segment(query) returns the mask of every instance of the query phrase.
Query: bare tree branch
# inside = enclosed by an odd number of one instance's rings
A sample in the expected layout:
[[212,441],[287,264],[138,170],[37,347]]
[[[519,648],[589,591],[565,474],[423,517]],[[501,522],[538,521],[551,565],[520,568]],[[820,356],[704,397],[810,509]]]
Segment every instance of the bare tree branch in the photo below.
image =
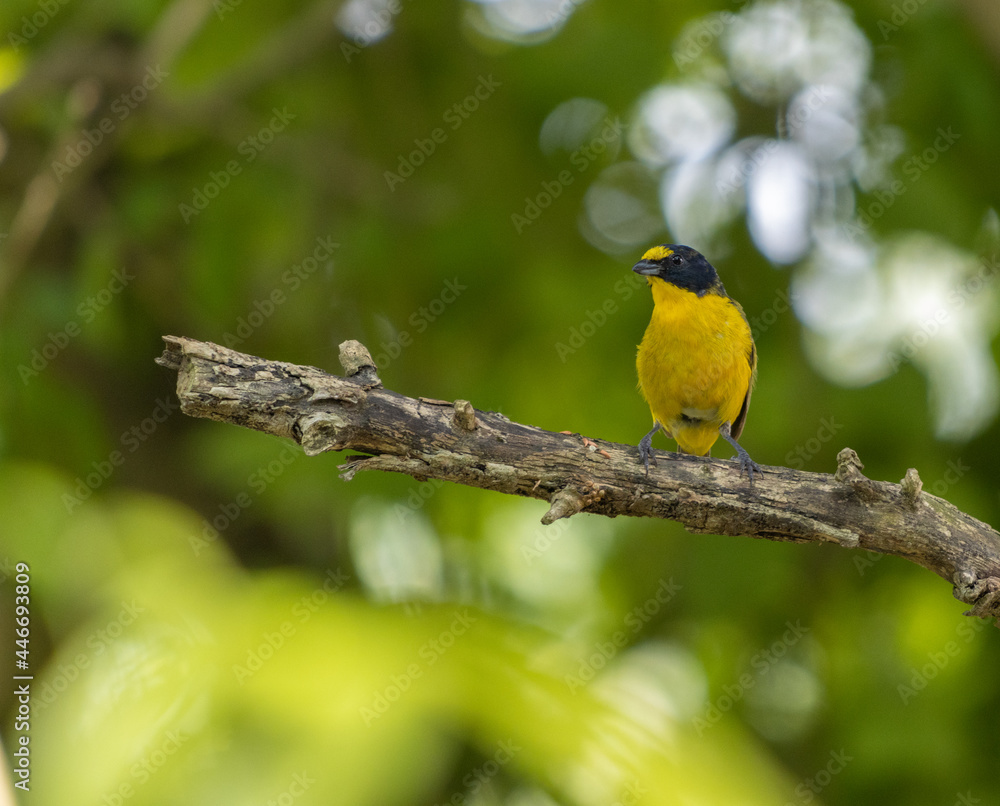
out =
[[966,615],[1000,618],[1000,534],[942,499],[924,492],[916,471],[910,468],[900,484],[867,479],[855,451],[842,449],[834,476],[768,466],[764,477],[750,486],[734,462],[676,454],[664,455],[646,478],[635,447],[514,423],[499,413],[474,410],[469,402],[407,397],[383,388],[367,349],[352,340],[341,345],[341,360],[347,377],[332,376],[316,368],[268,361],[210,343],[166,335],[167,348],[158,363],[178,372],[177,390],[184,413],[240,425],[297,441],[308,455],[347,450],[358,452],[341,467],[347,481],[359,470],[382,470],[408,474],[420,480],[434,478],[549,502],[543,524],[584,511],[605,516],[656,517],[679,521],[689,531],[793,542],[825,542],[903,557],[930,570],[953,584],[955,597],[971,606]]

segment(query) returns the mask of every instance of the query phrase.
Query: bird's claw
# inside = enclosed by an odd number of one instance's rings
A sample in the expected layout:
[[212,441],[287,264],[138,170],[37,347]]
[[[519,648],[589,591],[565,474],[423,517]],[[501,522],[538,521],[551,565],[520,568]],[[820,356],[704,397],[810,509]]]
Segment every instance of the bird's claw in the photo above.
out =
[[749,457],[746,451],[741,449],[738,456],[740,467],[740,478],[742,478],[745,472],[748,477],[751,486],[754,481],[754,472],[758,473],[762,476],[764,472],[763,468]]
[[651,461],[654,466],[657,464],[651,444],[652,438],[652,432],[644,437],[640,442],[638,447],[640,460],[643,464],[646,476],[649,476],[649,466]]
[[652,450],[640,453],[640,457],[642,461],[645,475],[648,476],[651,462],[655,468],[657,464],[655,457],[652,454]]

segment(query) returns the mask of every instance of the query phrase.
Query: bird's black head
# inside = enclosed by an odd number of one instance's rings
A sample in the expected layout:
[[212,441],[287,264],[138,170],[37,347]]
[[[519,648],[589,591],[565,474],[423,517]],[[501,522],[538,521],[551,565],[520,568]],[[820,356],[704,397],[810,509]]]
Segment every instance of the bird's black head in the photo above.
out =
[[688,246],[671,244],[663,244],[649,249],[633,267],[634,272],[652,278],[658,278],[685,290],[691,291],[699,296],[712,292],[725,294],[717,273],[713,266],[700,253]]

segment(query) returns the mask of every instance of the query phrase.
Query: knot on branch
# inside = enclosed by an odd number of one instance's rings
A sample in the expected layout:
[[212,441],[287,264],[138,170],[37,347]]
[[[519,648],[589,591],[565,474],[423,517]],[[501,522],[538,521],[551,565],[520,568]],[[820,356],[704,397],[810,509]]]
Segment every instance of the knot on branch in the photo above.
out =
[[1000,628],[1000,578],[994,576],[976,577],[971,571],[958,571],[954,577],[954,589],[953,594],[957,600],[973,606],[963,615],[984,618],[993,618],[997,620],[996,625]]
[[475,430],[478,426],[474,409],[470,402],[466,400],[456,400],[454,403],[454,409],[453,422],[456,428],[462,431],[471,432]]
[[377,374],[377,369],[367,348],[357,340],[348,340],[339,344],[339,360],[345,372],[346,377],[351,378],[361,384],[364,388],[369,389],[381,387],[382,383]]
[[909,468],[900,483],[900,488],[904,499],[911,507],[915,507],[919,500],[919,497],[922,490],[922,482],[915,468]]
[[837,455],[837,469],[835,475],[836,480],[849,486],[857,497],[864,502],[873,502],[883,497],[881,492],[876,484],[861,473],[864,466],[855,450],[848,448],[843,448]]
[[345,431],[349,424],[345,418],[332,411],[324,411],[306,414],[299,419],[297,425],[300,443],[307,456],[314,456],[326,451],[343,449],[346,443]]
[[542,524],[549,525],[558,519],[571,517],[581,511],[584,505],[584,499],[581,493],[571,487],[566,487],[559,490],[552,496],[549,509],[541,519]]

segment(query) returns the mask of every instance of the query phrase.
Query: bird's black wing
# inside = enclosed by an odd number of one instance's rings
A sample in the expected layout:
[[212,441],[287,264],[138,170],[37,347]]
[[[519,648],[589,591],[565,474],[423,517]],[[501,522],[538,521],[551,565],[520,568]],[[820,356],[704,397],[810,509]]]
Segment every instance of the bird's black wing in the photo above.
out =
[[751,341],[751,348],[747,358],[752,371],[749,385],[740,410],[737,416],[731,426],[731,434],[734,439],[738,440],[744,428],[750,403],[753,388],[756,378],[757,362],[756,349],[755,345]]

